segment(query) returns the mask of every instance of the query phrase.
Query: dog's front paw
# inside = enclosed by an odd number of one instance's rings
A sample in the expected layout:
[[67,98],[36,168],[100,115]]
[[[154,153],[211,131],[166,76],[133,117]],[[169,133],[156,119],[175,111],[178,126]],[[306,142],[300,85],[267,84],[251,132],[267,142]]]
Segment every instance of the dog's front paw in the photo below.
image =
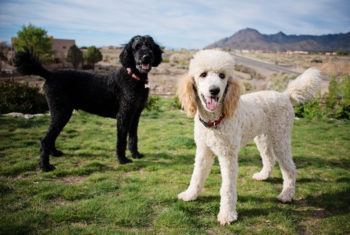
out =
[[217,217],[218,220],[221,225],[224,225],[232,223],[232,222],[237,220],[238,215],[236,211],[228,212],[230,211],[226,212],[226,211],[224,212],[220,211]]
[[178,195],[178,199],[185,201],[191,201],[196,199],[197,197],[197,195],[195,193],[191,192],[188,190],[187,190],[179,194]]

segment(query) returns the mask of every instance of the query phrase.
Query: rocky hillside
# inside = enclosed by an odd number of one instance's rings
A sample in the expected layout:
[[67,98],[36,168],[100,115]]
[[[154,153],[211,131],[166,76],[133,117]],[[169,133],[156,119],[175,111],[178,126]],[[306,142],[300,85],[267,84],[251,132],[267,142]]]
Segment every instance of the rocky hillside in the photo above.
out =
[[247,28],[242,30],[241,30],[229,37],[222,39],[207,46],[206,48],[217,48],[215,47],[230,49],[239,49],[271,51],[285,51],[289,50],[296,51],[350,51],[350,32],[346,33],[322,35],[321,36],[307,35],[287,35],[282,32],[275,34],[261,34],[258,30]]

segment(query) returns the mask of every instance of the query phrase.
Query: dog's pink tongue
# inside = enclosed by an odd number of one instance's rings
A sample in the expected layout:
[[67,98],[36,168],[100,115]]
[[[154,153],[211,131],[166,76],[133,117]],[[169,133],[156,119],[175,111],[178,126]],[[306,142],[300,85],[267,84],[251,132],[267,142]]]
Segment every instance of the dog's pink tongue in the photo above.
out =
[[150,65],[148,64],[142,64],[142,68],[145,69],[149,69]]
[[215,98],[208,98],[207,101],[207,108],[210,110],[215,110],[217,108],[218,104],[218,103]]

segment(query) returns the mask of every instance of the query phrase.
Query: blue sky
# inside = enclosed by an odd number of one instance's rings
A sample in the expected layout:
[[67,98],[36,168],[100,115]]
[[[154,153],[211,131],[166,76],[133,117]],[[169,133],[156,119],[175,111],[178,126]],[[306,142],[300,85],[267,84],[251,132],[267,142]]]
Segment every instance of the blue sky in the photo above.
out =
[[46,0],[0,0],[0,41],[9,41],[24,24],[30,23],[45,28],[49,34],[57,38],[75,39],[78,46],[88,46],[119,45],[125,43],[133,36],[137,34],[148,34],[152,36],[162,45],[168,48],[201,48],[222,38],[227,37],[239,30],[247,27],[254,28],[263,33],[275,33],[282,31],[287,34],[323,34],[345,32],[350,32],[350,1],[344,0],[295,0],[291,1],[275,0],[195,0],[191,1],[181,0],[149,0],[145,1],[139,0],[64,0],[60,1]]

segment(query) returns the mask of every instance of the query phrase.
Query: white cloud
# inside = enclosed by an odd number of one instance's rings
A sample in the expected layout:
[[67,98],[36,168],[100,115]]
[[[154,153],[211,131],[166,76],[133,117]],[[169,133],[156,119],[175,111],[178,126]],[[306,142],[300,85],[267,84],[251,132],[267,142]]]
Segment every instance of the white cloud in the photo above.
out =
[[200,48],[214,41],[231,35],[239,29],[247,27],[253,27],[264,33],[274,33],[278,31],[296,34],[315,34],[330,33],[349,30],[350,23],[346,1],[333,1],[329,0],[311,1],[282,1],[274,0],[261,2],[257,0],[245,1],[239,1],[219,0],[215,1],[197,0],[192,1],[180,0],[176,1],[140,0],[118,1],[106,0],[94,1],[72,0],[54,1],[32,0],[19,0],[15,1],[0,1],[0,33],[16,32],[21,25],[31,23],[43,27],[48,30],[49,34],[60,34],[53,36],[76,38],[79,45],[84,44],[93,44],[100,45],[125,43],[134,34],[150,34],[167,47],[177,47]]

